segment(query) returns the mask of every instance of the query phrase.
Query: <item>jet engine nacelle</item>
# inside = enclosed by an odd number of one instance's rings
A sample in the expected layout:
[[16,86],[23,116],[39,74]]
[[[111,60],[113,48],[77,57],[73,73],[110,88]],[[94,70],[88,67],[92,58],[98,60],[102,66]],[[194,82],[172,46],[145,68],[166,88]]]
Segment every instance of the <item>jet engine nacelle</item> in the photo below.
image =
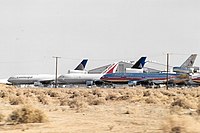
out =
[[43,84],[40,82],[34,82],[34,86],[39,87],[43,87]]
[[86,81],[86,86],[90,86],[94,85],[94,81]]
[[136,86],[137,85],[137,81],[128,81],[128,86],[133,87],[131,86]]

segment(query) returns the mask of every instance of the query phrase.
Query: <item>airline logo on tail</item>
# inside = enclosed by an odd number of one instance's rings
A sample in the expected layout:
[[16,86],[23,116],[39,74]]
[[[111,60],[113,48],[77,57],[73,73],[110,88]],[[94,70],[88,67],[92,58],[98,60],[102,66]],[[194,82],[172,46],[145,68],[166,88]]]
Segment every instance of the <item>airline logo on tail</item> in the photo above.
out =
[[87,63],[88,59],[83,59],[83,61],[73,70],[84,70]]
[[102,72],[102,74],[115,73],[118,66],[118,63],[113,63],[115,64],[110,65],[106,70]]
[[145,61],[147,57],[142,57],[130,68],[142,69],[143,68],[145,63],[147,63]]
[[192,54],[180,67],[184,68],[191,67],[192,67],[194,63],[197,56],[197,54]]

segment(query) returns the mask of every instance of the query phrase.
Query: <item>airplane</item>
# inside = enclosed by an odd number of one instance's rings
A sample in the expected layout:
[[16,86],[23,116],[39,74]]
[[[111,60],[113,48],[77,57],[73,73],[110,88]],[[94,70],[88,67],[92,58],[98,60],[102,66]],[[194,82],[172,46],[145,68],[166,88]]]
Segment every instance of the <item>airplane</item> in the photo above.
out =
[[[39,74],[35,75],[19,75],[13,76],[9,78],[8,79],[7,81],[12,84],[15,85],[30,84],[34,84],[36,86],[47,86],[53,84],[55,80],[55,75],[47,74]],[[72,71],[73,70],[68,70],[72,73],[85,73],[84,69],[85,69],[86,64],[88,60],[89,59],[83,59],[83,61]]]
[[55,75],[47,74],[40,74],[36,75],[17,75],[9,78],[8,81],[9,82],[13,84],[14,85],[29,84],[34,84],[36,86],[41,86],[39,85],[43,86],[42,85],[46,86],[50,84],[52,84],[55,79]]
[[[165,84],[167,79],[167,73],[110,73],[112,74],[107,74],[103,75],[100,79],[104,82],[106,83],[119,84],[127,84],[132,82],[135,85],[141,84],[142,85],[159,84]],[[178,77],[179,74],[173,73],[168,73],[168,78],[169,80],[173,80]]]
[[193,67],[194,62],[197,56],[197,54],[191,54],[190,56],[181,66],[177,67],[173,67],[173,72],[180,73],[188,73],[186,74],[197,72],[199,69],[199,67]]
[[[103,82],[99,79],[104,75],[110,73],[115,73],[118,66],[118,63],[113,63],[115,64],[110,65],[107,69],[102,72],[103,73],[97,74],[90,73],[84,74],[68,74],[62,75],[58,77],[58,81],[62,84],[87,84],[85,85],[90,86],[94,84],[99,85],[103,84],[101,83]],[[142,57],[129,69],[135,72],[141,73],[142,71],[142,69],[145,63],[146,57]]]
[[[128,72],[126,73],[120,73],[106,74],[100,78],[103,82],[108,83],[120,83],[126,84],[128,83],[137,85],[135,84],[165,84],[167,79],[167,73],[165,72],[146,73],[140,73],[136,72],[130,73],[132,72]],[[179,67],[174,67],[174,72],[169,72],[168,75],[169,83],[174,84],[184,85],[187,84],[190,79],[188,74],[190,71],[194,63],[194,61],[196,58],[197,54],[193,54]],[[196,68],[198,67],[194,68],[197,70]]]
[[76,73],[60,75],[58,78],[59,83],[62,84],[86,84],[88,86],[92,86],[94,84],[99,84],[101,82],[100,79],[104,74],[109,73],[114,73],[116,71],[118,64],[119,63],[114,63],[111,65],[101,73],[99,74],[95,74],[85,73],[87,74],[80,73]]

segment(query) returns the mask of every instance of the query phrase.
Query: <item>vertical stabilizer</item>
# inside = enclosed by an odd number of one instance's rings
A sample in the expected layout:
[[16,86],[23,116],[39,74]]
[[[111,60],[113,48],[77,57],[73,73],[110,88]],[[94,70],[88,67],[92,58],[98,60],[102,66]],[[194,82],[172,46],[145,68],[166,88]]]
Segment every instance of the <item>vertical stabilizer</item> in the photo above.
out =
[[183,68],[192,67],[197,56],[197,54],[193,54],[179,67]]
[[109,66],[106,70],[102,72],[102,74],[115,73],[118,66],[118,63],[113,63],[113,64]]
[[145,63],[147,63],[145,61],[147,57],[142,57],[130,68],[141,69],[143,68]]
[[82,62],[73,70],[84,70],[87,63],[88,59],[83,59]]

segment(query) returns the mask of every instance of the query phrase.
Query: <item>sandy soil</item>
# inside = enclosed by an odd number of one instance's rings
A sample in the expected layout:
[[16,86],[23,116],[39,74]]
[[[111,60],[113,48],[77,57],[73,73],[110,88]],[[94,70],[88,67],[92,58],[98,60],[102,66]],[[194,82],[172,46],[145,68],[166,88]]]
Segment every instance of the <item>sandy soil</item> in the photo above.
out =
[[[103,132],[124,133],[130,132],[137,133],[200,133],[200,108],[199,104],[200,96],[199,88],[186,88],[188,89],[173,88],[168,90],[162,89],[146,89],[141,87],[131,88],[103,89],[97,88],[85,89],[87,88],[75,89],[66,89],[28,88],[17,88],[10,86],[0,85],[0,112],[4,117],[0,123],[0,133],[17,133],[21,132],[34,133],[105,133]],[[13,111],[22,107],[28,104],[42,111],[48,119],[48,121],[40,123],[13,123],[12,121],[8,121],[9,116]]]

